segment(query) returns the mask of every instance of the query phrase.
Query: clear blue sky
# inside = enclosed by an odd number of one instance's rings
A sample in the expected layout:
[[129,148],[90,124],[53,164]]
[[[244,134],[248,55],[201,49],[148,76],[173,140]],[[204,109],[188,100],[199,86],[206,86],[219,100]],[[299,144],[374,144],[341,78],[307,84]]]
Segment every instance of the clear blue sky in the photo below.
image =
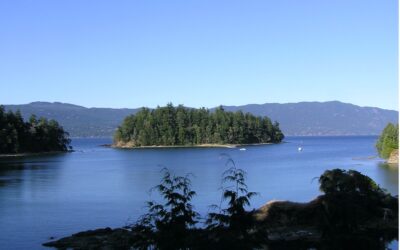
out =
[[37,0],[25,1],[0,1],[0,104],[18,104],[36,101],[56,101],[73,103],[89,107],[132,107],[164,105],[169,102],[195,107],[212,107],[220,104],[237,105],[252,103],[338,100],[364,106],[374,106],[398,110],[398,46],[398,9],[396,0],[345,0],[323,1],[319,0],[207,1],[165,1],[90,1],[86,0],[44,1]]

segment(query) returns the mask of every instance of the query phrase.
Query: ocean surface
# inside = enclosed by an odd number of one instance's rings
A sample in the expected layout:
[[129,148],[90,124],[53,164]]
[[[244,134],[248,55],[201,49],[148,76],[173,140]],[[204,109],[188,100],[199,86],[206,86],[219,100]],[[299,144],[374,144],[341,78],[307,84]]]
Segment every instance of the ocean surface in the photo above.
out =
[[[393,194],[398,194],[398,169],[389,166],[376,156],[375,143],[378,137],[370,136],[357,137],[287,137],[284,143],[274,145],[246,146],[246,151],[235,148],[181,148],[159,149],[112,149],[100,145],[111,143],[111,139],[72,139],[75,152],[61,154],[29,157],[0,159],[0,249],[47,249],[40,245],[52,237],[57,238],[68,236],[79,231],[105,227],[118,227],[133,223],[145,210],[145,202],[157,198],[156,194],[150,192],[151,188],[159,183],[161,176],[160,170],[165,167],[177,175],[192,174],[192,187],[197,193],[193,200],[196,210],[205,215],[209,210],[209,205],[221,203],[221,175],[226,168],[228,156],[235,162],[236,166],[246,171],[249,191],[255,191],[260,194],[251,201],[251,208],[257,208],[271,200],[289,200],[301,202],[307,202],[319,195],[318,178],[325,170],[335,168],[354,169],[369,176],[381,186]],[[390,249],[398,249],[398,242],[391,242]]]

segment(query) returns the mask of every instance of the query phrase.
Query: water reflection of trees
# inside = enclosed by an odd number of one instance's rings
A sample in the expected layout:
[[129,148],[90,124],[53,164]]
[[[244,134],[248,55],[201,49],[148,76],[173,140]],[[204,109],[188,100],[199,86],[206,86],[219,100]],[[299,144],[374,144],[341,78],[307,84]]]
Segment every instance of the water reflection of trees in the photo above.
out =
[[389,164],[382,162],[378,164],[379,169],[383,170],[384,171],[379,171],[379,175],[380,174],[383,181],[387,187],[388,191],[392,193],[393,194],[398,194],[398,188],[399,178],[398,165],[396,164]]
[[55,154],[53,155],[25,157],[9,159],[4,159],[0,160],[0,189],[12,189],[11,194],[20,196],[23,193],[29,193],[33,196],[36,192],[47,191],[47,186],[55,181],[59,180],[59,172],[60,168],[58,167],[62,162],[63,154]]

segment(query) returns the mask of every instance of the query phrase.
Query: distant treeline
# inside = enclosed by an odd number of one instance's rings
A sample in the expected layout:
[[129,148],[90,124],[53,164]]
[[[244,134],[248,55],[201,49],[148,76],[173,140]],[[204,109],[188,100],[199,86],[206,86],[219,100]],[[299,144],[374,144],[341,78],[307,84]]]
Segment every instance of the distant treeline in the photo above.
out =
[[181,105],[175,108],[171,103],[165,107],[159,107],[153,110],[144,108],[134,115],[126,117],[121,126],[119,126],[114,136],[114,143],[129,143],[133,146],[140,146],[163,145],[167,146],[180,145],[221,144],[241,144],[264,143],[279,143],[284,137],[277,122],[273,123],[268,117],[257,117],[249,113],[237,112],[226,112],[221,106],[212,112],[205,108],[197,109],[186,108]]
[[49,120],[42,118],[37,119],[33,114],[27,123],[24,121],[20,112],[19,111],[15,112],[10,111],[6,112],[3,106],[0,106],[0,154],[21,153],[32,153],[56,151],[68,151],[70,141],[68,138],[68,133],[64,131],[62,127],[54,120]]
[[387,159],[389,157],[393,150],[398,149],[398,145],[399,125],[395,125],[391,123],[389,123],[385,128],[382,133],[377,142],[376,147],[379,153],[380,157]]

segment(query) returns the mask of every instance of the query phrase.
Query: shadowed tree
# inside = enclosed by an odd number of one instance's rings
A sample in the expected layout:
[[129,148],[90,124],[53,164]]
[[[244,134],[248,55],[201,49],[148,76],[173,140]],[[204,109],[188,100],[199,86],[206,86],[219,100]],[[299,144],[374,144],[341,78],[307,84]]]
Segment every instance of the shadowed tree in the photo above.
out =
[[4,107],[0,106],[0,153],[6,154],[13,153],[30,153],[56,151],[68,151],[70,142],[68,138],[68,133],[64,131],[62,127],[54,120],[49,121],[44,118],[37,119],[33,114],[27,123],[24,121],[20,112],[18,111],[14,113],[10,111],[6,113]]
[[133,246],[140,249],[187,249],[196,245],[196,243],[193,239],[193,230],[199,216],[193,209],[191,202],[196,193],[191,190],[191,182],[188,176],[183,177],[172,175],[168,169],[164,168],[162,182],[152,189],[157,191],[166,202],[162,204],[152,201],[148,202],[148,213],[141,217],[137,223],[132,227],[135,234],[133,241]]
[[359,230],[360,225],[362,225],[373,217],[379,219],[388,218],[398,213],[398,199],[392,196],[383,189],[378,186],[372,179],[354,170],[333,169],[325,171],[319,178],[320,190],[325,193],[323,205],[326,217],[326,221],[325,228],[334,233],[351,233]]
[[245,182],[246,174],[244,170],[237,168],[233,160],[228,156],[227,166],[231,165],[230,168],[224,172],[222,177],[223,185],[222,191],[223,189],[222,201],[227,201],[227,207],[223,208],[215,205],[212,207],[220,211],[216,213],[209,213],[206,223],[208,226],[207,228],[210,232],[210,243],[214,249],[254,249],[266,236],[262,237],[253,230],[253,218],[251,212],[246,211],[246,207],[250,206],[250,199],[258,193],[248,191]]

